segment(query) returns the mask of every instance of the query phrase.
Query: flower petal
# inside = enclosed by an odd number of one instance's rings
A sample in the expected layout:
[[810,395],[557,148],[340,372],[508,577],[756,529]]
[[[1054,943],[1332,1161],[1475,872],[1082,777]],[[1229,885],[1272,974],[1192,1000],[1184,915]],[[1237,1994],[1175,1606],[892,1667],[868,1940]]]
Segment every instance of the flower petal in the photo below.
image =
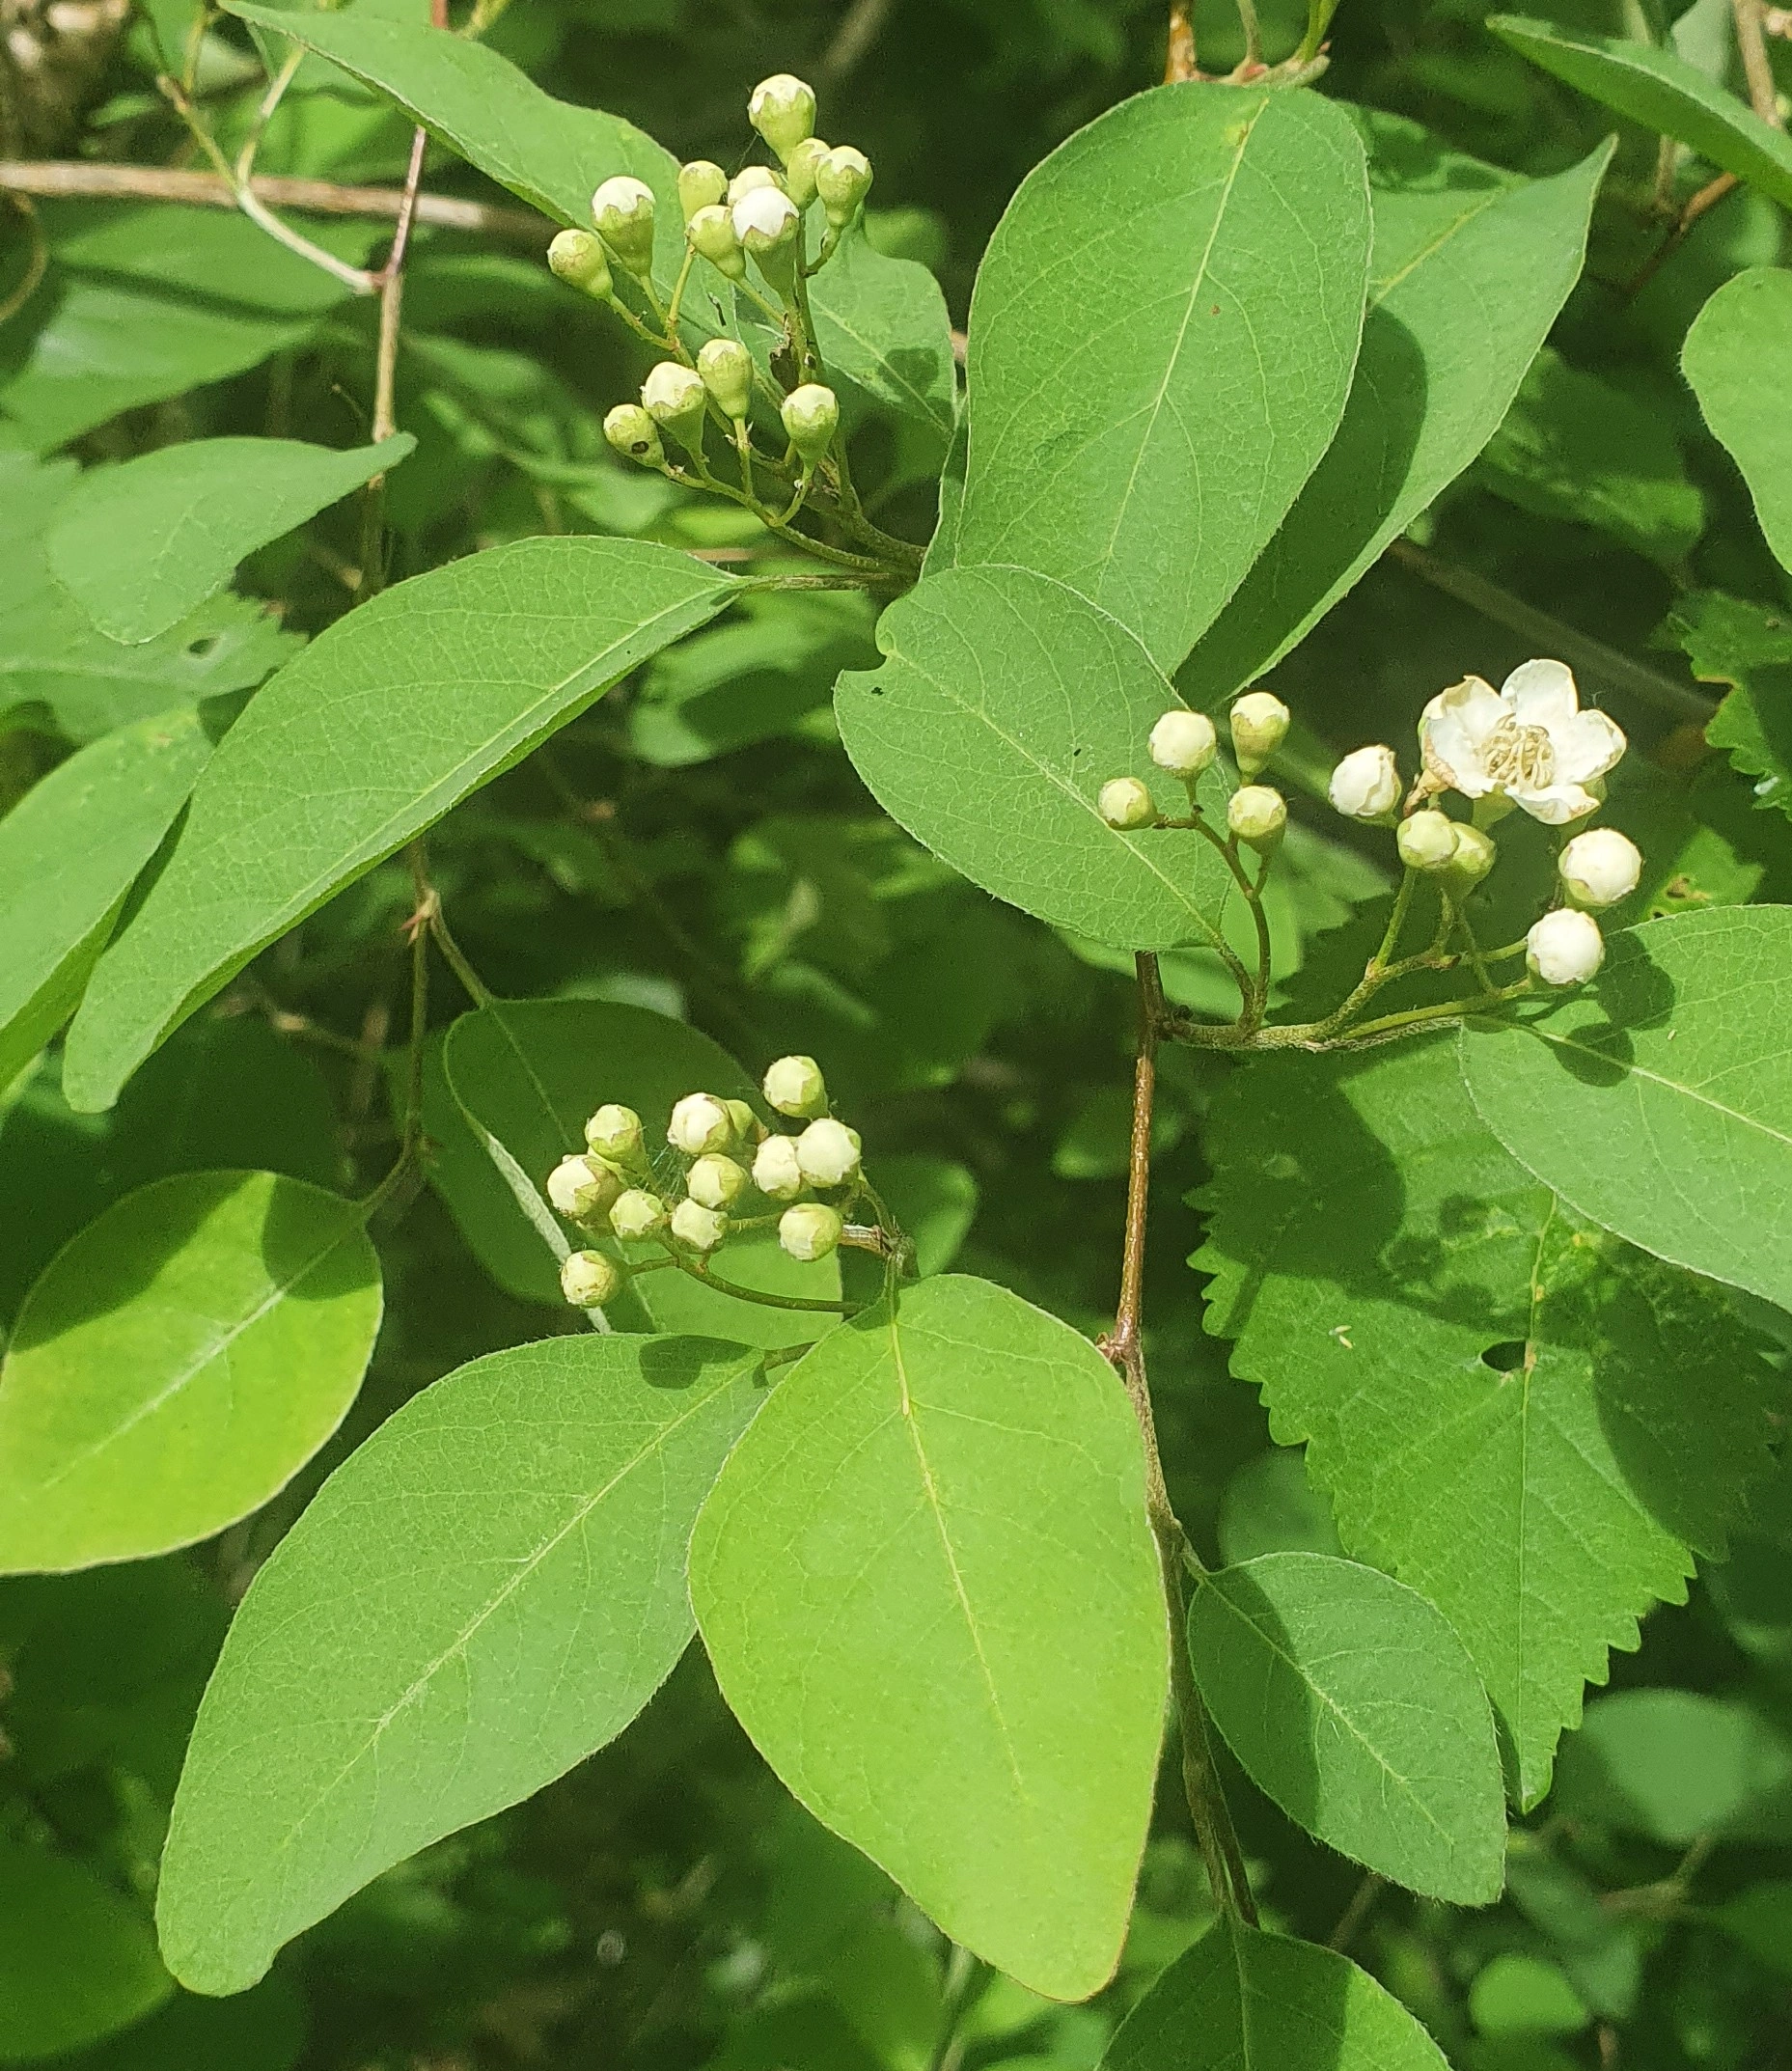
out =
[[1500,695],[1520,725],[1544,727],[1552,732],[1574,719],[1580,709],[1574,677],[1566,665],[1557,660],[1535,659],[1521,665],[1506,677]]
[[1552,730],[1557,781],[1568,784],[1583,784],[1611,770],[1627,750],[1627,739],[1621,729],[1606,713],[1591,709],[1575,714],[1570,721]]
[[1558,826],[1568,824],[1594,812],[1601,801],[1596,795],[1576,783],[1566,782],[1532,790],[1512,789],[1508,795],[1529,815],[1544,824]]
[[1498,693],[1481,678],[1470,677],[1428,702],[1420,718],[1420,739],[1427,769],[1471,798],[1484,795],[1493,786],[1481,763],[1480,749],[1491,732],[1506,714]]

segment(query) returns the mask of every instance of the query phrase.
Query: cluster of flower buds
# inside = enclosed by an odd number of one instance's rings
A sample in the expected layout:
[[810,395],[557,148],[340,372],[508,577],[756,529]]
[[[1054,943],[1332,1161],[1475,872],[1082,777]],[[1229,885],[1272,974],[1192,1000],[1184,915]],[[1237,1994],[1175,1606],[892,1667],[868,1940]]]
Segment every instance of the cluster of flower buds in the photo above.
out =
[[[1148,746],[1152,763],[1187,787],[1192,815],[1200,814],[1196,787],[1217,759],[1220,738],[1212,721],[1201,712],[1179,707],[1164,713],[1151,728]],[[1286,735],[1291,719],[1287,707],[1270,693],[1253,692],[1235,701],[1228,719],[1233,758],[1241,778],[1254,779],[1267,764]],[[1227,804],[1227,829],[1231,839],[1268,858],[1280,845],[1287,824],[1286,800],[1272,787],[1248,781],[1233,791]],[[1121,831],[1192,824],[1161,815],[1148,786],[1137,777],[1109,779],[1100,788],[1096,808],[1106,824]]]
[[[1392,748],[1377,743],[1348,754],[1333,771],[1328,794],[1337,812],[1362,822],[1394,828],[1399,858],[1406,867],[1434,876],[1458,898],[1485,877],[1498,856],[1488,830],[1516,809],[1547,826],[1567,827],[1595,814],[1605,795],[1604,779],[1626,751],[1625,734],[1603,711],[1582,709],[1572,671],[1557,660],[1532,660],[1512,673],[1499,691],[1474,676],[1441,693],[1424,707],[1420,726],[1421,771],[1408,793]],[[1640,880],[1641,857],[1634,842],[1616,830],[1597,827],[1569,838],[1558,858],[1561,903],[1537,921],[1525,940],[1530,974],[1552,986],[1583,982],[1595,975],[1604,959],[1604,938],[1592,915],[1628,897]],[[1426,802],[1452,790],[1470,802],[1472,818],[1461,821]]]
[[[776,1223],[781,1248],[799,1260],[821,1260],[837,1249],[845,1231],[844,1214],[861,1190],[861,1141],[857,1132],[832,1117],[823,1075],[813,1058],[792,1055],[775,1062],[763,1078],[763,1097],[778,1115],[805,1125],[793,1134],[767,1128],[747,1102],[695,1091],[673,1105],[664,1136],[678,1177],[669,1187],[656,1173],[640,1115],[613,1102],[599,1107],[585,1125],[586,1149],[564,1157],[546,1179],[547,1198],[560,1215],[588,1231],[606,1230],[623,1245],[655,1244],[678,1262],[700,1265],[732,1235]],[[562,1270],[562,1287],[567,1301],[582,1308],[602,1307],[620,1291],[632,1268],[609,1250],[573,1251]],[[752,1213],[754,1192],[773,1206],[764,1216]]]

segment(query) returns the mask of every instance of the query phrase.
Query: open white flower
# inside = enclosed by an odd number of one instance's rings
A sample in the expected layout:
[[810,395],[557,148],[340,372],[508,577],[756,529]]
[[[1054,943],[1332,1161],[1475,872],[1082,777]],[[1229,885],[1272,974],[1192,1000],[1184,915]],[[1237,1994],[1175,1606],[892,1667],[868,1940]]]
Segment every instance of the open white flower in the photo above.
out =
[[1573,673],[1558,660],[1531,660],[1513,671],[1498,693],[1481,678],[1471,677],[1431,700],[1420,718],[1420,740],[1426,770],[1436,787],[1453,788],[1472,799],[1491,797],[1507,800],[1545,824],[1564,825],[1592,813],[1601,801],[1590,786],[1613,767],[1628,745],[1623,732],[1603,711],[1580,709]]

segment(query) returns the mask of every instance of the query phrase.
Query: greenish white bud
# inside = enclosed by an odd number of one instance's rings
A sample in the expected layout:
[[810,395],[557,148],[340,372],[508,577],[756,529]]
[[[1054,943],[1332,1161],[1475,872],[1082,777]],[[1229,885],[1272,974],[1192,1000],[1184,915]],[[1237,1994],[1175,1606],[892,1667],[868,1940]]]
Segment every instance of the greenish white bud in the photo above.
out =
[[558,1213],[575,1222],[594,1221],[617,1198],[621,1189],[621,1179],[609,1165],[599,1158],[573,1155],[564,1158],[548,1176],[546,1191],[551,1203]]
[[781,413],[786,431],[802,458],[812,466],[825,455],[839,430],[840,413],[838,399],[833,389],[818,383],[806,383],[785,398]]
[[766,1133],[765,1126],[758,1118],[748,1102],[737,1098],[727,1098],[724,1103],[731,1121],[736,1144],[751,1147]]
[[704,387],[724,415],[735,423],[746,418],[750,405],[755,366],[747,347],[732,338],[716,338],[703,345],[698,355],[697,369]]
[[687,223],[686,234],[690,245],[728,278],[737,281],[745,277],[746,263],[730,208],[712,205],[697,211]]
[[586,1121],[584,1134],[588,1147],[592,1152],[615,1165],[624,1165],[640,1157],[644,1149],[644,1133],[639,1115],[629,1107],[614,1103],[605,1103]]
[[1289,710],[1280,699],[1267,692],[1251,692],[1237,701],[1230,709],[1229,722],[1235,759],[1241,775],[1250,776],[1262,769],[1285,737],[1291,721]]
[[1579,907],[1597,911],[1617,903],[1637,890],[1643,858],[1635,843],[1614,828],[1595,828],[1574,837],[1564,847],[1558,862],[1560,877],[1569,897]]
[[611,408],[604,420],[603,430],[608,443],[620,454],[648,467],[657,468],[664,464],[664,453],[657,427],[646,408],[637,403],[623,403]]
[[649,372],[642,388],[642,402],[655,423],[688,448],[700,447],[707,409],[707,389],[700,374],[693,369],[675,361],[668,360],[657,363]]
[[807,1184],[798,1157],[796,1140],[789,1136],[769,1134],[758,1146],[754,1159],[752,1177],[757,1188],[770,1199],[778,1201],[795,1200]]
[[670,1227],[674,1237],[696,1250],[706,1253],[718,1247],[729,1233],[729,1217],[689,1198],[676,1204],[672,1214]]
[[744,168],[729,181],[726,193],[726,200],[731,208],[752,193],[763,191],[786,191],[784,180],[774,169],[760,164],[753,164]]
[[698,1092],[680,1098],[673,1108],[666,1136],[673,1146],[692,1157],[728,1150],[734,1141],[734,1124],[723,1101],[707,1092]]
[[844,1227],[839,1211],[824,1203],[802,1203],[786,1210],[779,1223],[779,1241],[782,1248],[794,1258],[805,1261],[820,1260],[833,1254],[839,1246]]
[[605,1254],[591,1249],[570,1253],[561,1268],[560,1283],[565,1299],[573,1306],[586,1309],[600,1308],[615,1298],[622,1286],[623,1275],[614,1260]]
[[817,192],[816,174],[820,161],[828,154],[830,147],[820,139],[811,136],[796,146],[786,161],[784,183],[786,190],[799,209],[805,209],[814,201]]
[[1333,807],[1346,816],[1369,822],[1387,819],[1398,807],[1402,794],[1402,782],[1393,750],[1389,746],[1377,744],[1356,750],[1342,759],[1332,772],[1328,794]]
[[633,176],[617,176],[603,181],[593,193],[592,206],[593,222],[597,232],[626,270],[640,278],[651,272],[654,240],[655,200],[650,186]]
[[748,1187],[748,1173],[734,1159],[719,1153],[710,1153],[699,1158],[693,1165],[687,1176],[687,1190],[691,1198],[705,1207],[716,1210],[727,1210]]
[[815,164],[815,181],[829,224],[837,230],[846,227],[871,187],[873,176],[871,165],[864,152],[851,146],[841,146],[827,152]]
[[1480,882],[1491,870],[1497,859],[1497,846],[1489,835],[1477,827],[1458,822],[1453,824],[1455,846],[1447,870],[1448,879],[1458,889],[1465,892]]
[[812,1057],[798,1054],[778,1059],[767,1070],[762,1081],[762,1091],[767,1103],[780,1114],[795,1118],[812,1118],[824,1113],[829,1102],[822,1070]]
[[1411,815],[1399,823],[1396,833],[1396,844],[1401,861],[1409,868],[1429,872],[1441,871],[1450,866],[1456,854],[1458,836],[1457,826],[1447,815],[1434,809],[1425,809]]
[[781,187],[765,186],[747,192],[732,206],[731,216],[734,233],[744,250],[774,273],[782,273],[787,266],[794,252],[801,225],[800,211]]
[[1150,756],[1156,765],[1181,780],[1192,781],[1211,766],[1217,753],[1217,732],[1211,721],[1204,713],[1178,708],[1165,712],[1152,728],[1149,737]]
[[1280,792],[1269,787],[1249,785],[1234,791],[1227,805],[1227,829],[1237,841],[1264,854],[1272,852],[1282,841],[1286,828],[1287,813],[1285,801]]
[[829,1117],[812,1122],[795,1140],[798,1166],[806,1182],[818,1187],[838,1187],[856,1177],[861,1166],[861,1140],[858,1133]]
[[815,94],[806,82],[786,72],[765,78],[754,89],[748,103],[749,122],[782,159],[787,159],[793,150],[813,133],[816,105]]
[[1560,908],[1542,917],[1530,929],[1526,938],[1526,961],[1530,973],[1552,987],[1580,983],[1595,976],[1603,961],[1606,945],[1596,922],[1586,913],[1574,908]]
[[1157,808],[1148,787],[1141,780],[1130,777],[1120,777],[1109,781],[1102,786],[1097,798],[1097,812],[1108,825],[1120,831],[1133,831],[1153,825],[1158,817]]
[[669,1214],[663,1201],[657,1195],[643,1189],[629,1189],[620,1195],[610,1209],[611,1228],[619,1238],[628,1241],[644,1241],[665,1228]]
[[677,176],[677,187],[682,212],[687,224],[701,209],[722,203],[728,193],[729,178],[722,167],[710,161],[699,159],[682,165]]
[[567,228],[558,233],[548,247],[547,258],[550,268],[557,277],[600,300],[611,298],[614,286],[609,262],[601,240],[591,232]]

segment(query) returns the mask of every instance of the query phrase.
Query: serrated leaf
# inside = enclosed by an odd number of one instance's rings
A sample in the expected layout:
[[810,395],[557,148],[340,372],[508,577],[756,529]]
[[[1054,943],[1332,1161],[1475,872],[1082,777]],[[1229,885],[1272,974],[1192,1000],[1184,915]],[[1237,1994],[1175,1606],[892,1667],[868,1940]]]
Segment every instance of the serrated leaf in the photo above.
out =
[[1778,810],[1792,817],[1792,614],[1705,590],[1685,594],[1664,621],[1663,633],[1685,650],[1695,675],[1702,680],[1728,684],[1731,689],[1704,730],[1707,744],[1726,752],[1734,768],[1752,779],[1756,808]]
[[1447,2071],[1444,2057],[1423,2029],[1387,1991],[1343,1956],[1313,1945],[1253,1929],[1236,1920],[1223,1918],[1162,1975],[1121,2025],[1101,2062],[1101,2071]]
[[1609,145],[1551,179],[1525,181],[1444,147],[1417,125],[1378,111],[1355,111],[1367,144],[1374,243],[1362,345],[1346,407],[1333,443],[1248,577],[1179,673],[1192,703],[1213,704],[1279,661],[1492,437],[1582,268],[1590,210],[1612,151]]
[[1639,1618],[1656,1599],[1681,1601],[1697,1554],[1719,1555],[1749,1482],[1766,1471],[1779,1384],[1720,1293],[1587,1228],[1510,1157],[1473,1110],[1446,1041],[1343,1061],[1265,1060],[1234,1074],[1211,1117],[1208,1240],[1192,1262],[1209,1274],[1207,1328],[1234,1339],[1233,1371],[1261,1388],[1279,1442],[1308,1441],[1308,1472],[1331,1493],[1342,1544],[1417,1589],[1439,1608],[1468,1646],[1503,1727],[1509,1790],[1526,1807],[1543,1795],[1558,1732],[1578,1720],[1583,1681],[1604,1679],[1607,1648],[1636,1646]]
[[344,452],[284,439],[218,438],[165,447],[114,467],[89,469],[58,511],[45,542],[51,569],[101,630],[115,641],[137,645],[165,632],[223,587],[239,562],[407,456],[417,442],[405,433],[380,444]]
[[1662,1257],[1792,1308],[1792,906],[1716,908],[1659,920],[1613,936],[1604,970],[1590,985],[1506,1025],[1465,1028],[1459,1045],[1462,1071],[1477,1111],[1509,1151],[1581,1214]]
[[92,1868],[69,1856],[12,1837],[0,1837],[0,2061],[30,2061],[83,2047],[137,2021],[170,1997],[174,1984],[158,1960],[147,1921]]
[[238,1612],[200,1712],[172,1819],[156,1909],[165,1959],[194,1990],[234,1993],[261,1977],[280,1947],[375,1876],[427,1843],[530,1795],[622,1730],[671,1671],[692,1634],[684,1567],[692,1518],[729,1448],[757,1407],[757,1354],[709,1339],[581,1337],[520,1345],[471,1363],[408,1402],[337,1470],[255,1579]]
[[69,1037],[64,1085],[76,1108],[105,1108],[142,1058],[265,946],[530,751],[651,653],[713,617],[728,601],[732,580],[666,546],[593,538],[535,538],[472,556],[396,586],[334,624],[259,694],[207,766],[170,861],[135,916],[102,959]]
[[1247,1773],[1291,1818],[1332,1847],[1408,1888],[1462,1905],[1485,1904],[1499,1895],[1503,1876],[1505,1819],[1499,1753],[1488,1699],[1462,1642],[1426,1599],[1375,1569],[1318,1554],[1291,1552],[1267,1556],[1201,1577],[1189,1611],[1192,1667],[1210,1715]]
[[267,1502],[336,1429],[358,1391],[381,1318],[381,1281],[361,1204],[270,1173],[207,1173],[163,1178],[118,1201],[61,1251],[28,1293],[0,1367],[0,1571],[62,1570],[150,1556],[209,1536]]
[[879,1863],[953,1938],[1034,1989],[1064,2000],[1086,1997],[1110,1977],[1120,1951],[1150,1806],[1168,1676],[1164,1597],[1144,1510],[1138,1429],[1117,1380],[1088,1340],[1002,1288],[951,1276],[924,1282],[827,1338],[782,1380],[705,1503],[692,1543],[692,1594],[723,1693],[768,1761],[810,1810]]
[[[1310,93],[1216,86],[1192,95],[1171,86],[1136,97],[1082,129],[1028,176],[997,229],[979,269],[969,321],[969,461],[954,547],[957,566],[1013,563],[1068,583],[1132,629],[1162,670],[1173,671],[1247,573],[1331,441],[1343,411],[1361,334],[1370,232],[1363,146],[1346,113]],[[1104,318],[1091,320],[1086,287],[1099,282]]]
[[1750,488],[1763,535],[1781,565],[1792,570],[1792,428],[1783,400],[1792,390],[1792,270],[1756,266],[1733,277],[1707,301],[1684,340],[1682,366],[1709,427],[1734,458]]
[[1119,774],[1151,780],[1165,812],[1187,813],[1183,788],[1150,764],[1146,744],[1151,725],[1178,697],[1127,628],[1059,582],[1022,568],[959,568],[932,575],[884,614],[876,632],[887,661],[877,670],[842,675],[836,689],[836,711],[846,751],[879,803],[919,840],[974,882],[1032,913],[1121,949],[1165,949],[1192,940],[1213,944],[1230,878],[1214,851],[1193,832],[1122,832],[1107,826],[1096,808],[1101,785]]

